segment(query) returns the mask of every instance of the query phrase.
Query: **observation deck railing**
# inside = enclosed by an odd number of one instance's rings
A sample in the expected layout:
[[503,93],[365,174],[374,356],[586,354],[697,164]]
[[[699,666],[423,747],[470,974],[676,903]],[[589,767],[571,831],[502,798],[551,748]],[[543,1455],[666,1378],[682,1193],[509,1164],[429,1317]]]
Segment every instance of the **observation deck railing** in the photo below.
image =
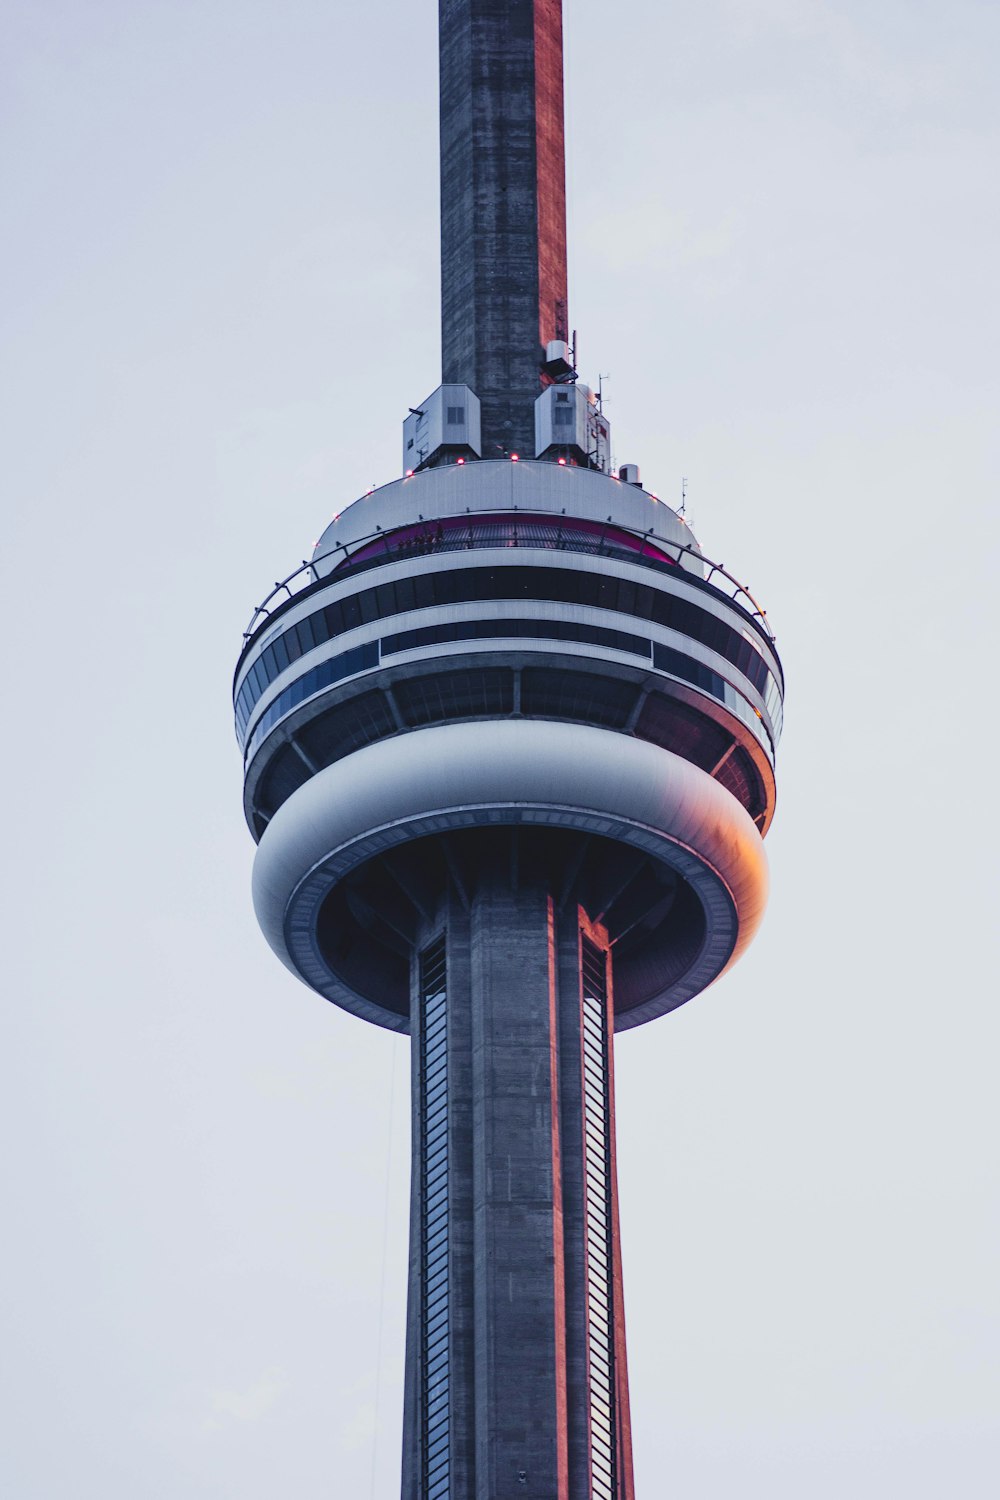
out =
[[[469,525],[442,531],[429,521],[417,536],[409,526],[404,540],[399,540],[401,527],[385,533],[380,529],[339,545],[320,559],[328,563],[338,550],[343,552],[342,561],[333,564],[327,573],[320,573],[315,562],[305,560],[284,579],[275,581],[273,589],[254,610],[243,636],[242,657],[259,631],[284,611],[292,601],[336,582],[389,563],[422,556],[483,549],[488,546],[541,548],[615,558],[672,575],[687,555],[706,568],[705,576],[684,569],[684,577],[698,587],[707,587],[740,606],[773,645],[776,639],[765,612],[746,585],[737,580],[721,563],[711,561],[695,546],[659,536],[652,527],[643,534],[615,524],[613,531],[630,536],[636,545],[625,547],[604,535],[587,535],[571,529],[561,514],[551,513],[554,539],[543,541],[528,533],[539,530],[507,510],[500,512],[481,512],[469,518]],[[495,534],[500,521],[509,521],[512,536],[497,541]],[[488,519],[489,539],[476,537],[477,523]],[[372,552],[372,544],[383,541],[385,548]],[[666,557],[644,552],[649,546]],[[359,552],[366,554],[352,562]]]

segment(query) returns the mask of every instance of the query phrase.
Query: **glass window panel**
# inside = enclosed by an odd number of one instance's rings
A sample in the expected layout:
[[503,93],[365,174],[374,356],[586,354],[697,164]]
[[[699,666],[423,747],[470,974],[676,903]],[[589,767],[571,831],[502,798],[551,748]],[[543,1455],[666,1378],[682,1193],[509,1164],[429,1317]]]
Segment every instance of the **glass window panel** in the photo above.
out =
[[435,1095],[435,1091],[439,1092],[446,1082],[446,1069],[447,1063],[446,1048],[443,1044],[434,1054],[427,1057],[424,1068],[425,1096],[429,1098]]
[[446,1286],[448,1269],[446,1261],[440,1266],[432,1261],[432,1257],[428,1257],[427,1296],[429,1301]]
[[436,1290],[434,1296],[427,1299],[424,1311],[425,1325],[429,1325],[429,1321],[436,1319],[443,1313],[447,1314],[449,1306],[449,1296],[447,1280],[442,1287]]
[[607,1274],[588,1267],[588,1273],[586,1277],[592,1309],[595,1317],[600,1316],[597,1311],[601,1304],[606,1304],[607,1293],[610,1289],[607,1285]]
[[447,1377],[449,1354],[448,1340],[446,1339],[436,1348],[432,1349],[428,1347],[425,1351],[425,1358],[428,1381],[432,1381],[439,1376]]
[[328,638],[332,638],[350,629],[355,628],[363,622],[356,595],[352,595],[330,605],[325,609],[324,614],[328,630]]
[[314,627],[314,622],[318,616],[313,615],[305,617],[297,622],[295,629],[301,652],[304,653],[314,648],[318,643]]
[[[442,1256],[444,1263],[444,1278],[429,1291],[426,1300],[425,1317],[435,1316],[443,1307],[447,1307],[449,1294],[448,1289],[446,1257]],[[438,1278],[439,1267],[435,1264],[429,1265],[428,1273],[431,1278]]]
[[376,612],[371,618],[385,618],[398,612],[394,583],[381,584],[374,590],[368,592],[374,595],[372,603]]
[[589,1352],[592,1380],[592,1396],[595,1401],[610,1393],[612,1360],[611,1347],[606,1334],[591,1332],[590,1337],[591,1343]]
[[603,1365],[607,1362],[610,1345],[610,1331],[609,1324],[592,1311],[589,1322],[592,1345],[591,1353],[593,1359]]
[[407,611],[416,607],[416,592],[412,576],[396,580],[396,607],[399,612]]

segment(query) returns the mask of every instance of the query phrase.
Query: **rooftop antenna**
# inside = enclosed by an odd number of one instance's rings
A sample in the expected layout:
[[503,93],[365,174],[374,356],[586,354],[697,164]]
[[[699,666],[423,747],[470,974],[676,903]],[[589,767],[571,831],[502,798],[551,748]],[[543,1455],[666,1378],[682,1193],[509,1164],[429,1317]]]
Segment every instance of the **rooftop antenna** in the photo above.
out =
[[681,502],[678,514],[683,517],[686,513],[687,481],[685,476],[682,480],[682,487]]

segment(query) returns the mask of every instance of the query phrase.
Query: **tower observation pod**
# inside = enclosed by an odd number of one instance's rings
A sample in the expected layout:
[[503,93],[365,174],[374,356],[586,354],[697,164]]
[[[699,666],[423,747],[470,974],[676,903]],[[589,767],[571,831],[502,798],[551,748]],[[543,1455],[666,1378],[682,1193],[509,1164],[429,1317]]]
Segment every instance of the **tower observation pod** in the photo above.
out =
[[773,813],[784,678],[765,614],[733,577],[704,557],[683,518],[643,489],[634,465],[612,472],[609,428],[599,400],[578,380],[567,314],[561,0],[440,0],[443,382],[404,421],[404,476],[346,507],[322,535],[311,559],[253,614],[233,684],[238,736],[244,754],[246,819],[258,843],[252,886],[259,925],[282,963],[325,999],[412,1039],[413,1160],[402,1500],[631,1500],[633,1487],[615,1159],[614,1035],[662,1016],[703,991],[742,954],[761,920],[768,888],[763,840]]

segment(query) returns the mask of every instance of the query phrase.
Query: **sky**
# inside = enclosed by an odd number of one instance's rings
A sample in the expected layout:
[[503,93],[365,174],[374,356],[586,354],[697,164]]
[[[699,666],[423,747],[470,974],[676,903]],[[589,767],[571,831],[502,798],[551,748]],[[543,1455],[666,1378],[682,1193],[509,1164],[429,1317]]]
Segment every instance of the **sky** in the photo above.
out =
[[[0,1188],[7,1226],[0,1251],[0,1491],[14,1500],[275,1500],[398,1496],[408,1158],[407,1043],[327,1006],[276,963],[255,927],[229,687],[251,607],[306,554],[335,511],[400,470],[400,420],[439,383],[436,6],[303,0],[0,0],[3,546],[5,727]],[[571,304],[583,378],[605,380],[615,450],[668,502],[687,484],[689,518],[706,552],[745,580],[769,611],[788,679],[768,917],[751,951],[723,981],[670,1017],[621,1037],[616,1054],[619,1159],[637,1495],[685,1500],[931,1500],[993,1496],[1000,1457],[996,971],[995,652],[1000,114],[995,84],[1000,12],[993,2],[917,0],[565,0]]]

